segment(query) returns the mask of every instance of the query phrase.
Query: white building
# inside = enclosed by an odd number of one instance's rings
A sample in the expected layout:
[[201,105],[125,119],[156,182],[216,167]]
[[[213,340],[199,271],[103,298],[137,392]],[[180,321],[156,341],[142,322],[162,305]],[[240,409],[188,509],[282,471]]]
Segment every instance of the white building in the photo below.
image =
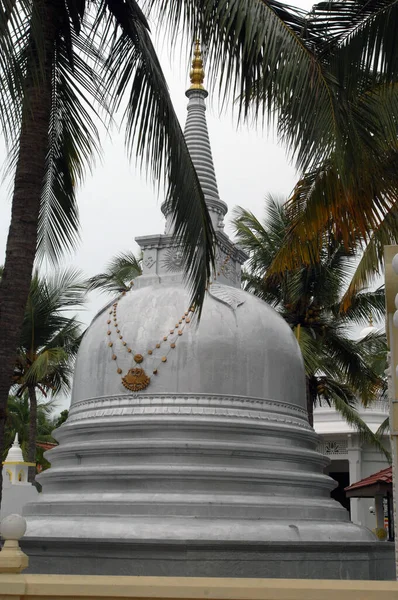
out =
[[[360,434],[348,424],[334,408],[325,405],[314,410],[314,430],[323,438],[319,450],[330,458],[331,464],[325,471],[340,484],[331,494],[345,506],[350,512],[351,520],[355,523],[374,529],[376,525],[376,519],[374,513],[369,510],[374,503],[370,498],[346,498],[344,488],[389,466],[387,459],[376,449],[368,444],[362,442]],[[388,416],[388,399],[378,401],[370,408],[358,407],[358,413],[372,431],[376,432],[379,427]],[[385,442],[387,448],[389,445],[389,436],[385,435]]]

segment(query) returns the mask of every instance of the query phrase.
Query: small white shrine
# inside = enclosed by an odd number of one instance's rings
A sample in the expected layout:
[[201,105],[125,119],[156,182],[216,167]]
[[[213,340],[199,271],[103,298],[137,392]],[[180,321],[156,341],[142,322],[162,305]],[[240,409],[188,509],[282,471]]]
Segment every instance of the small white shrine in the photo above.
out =
[[22,514],[22,509],[26,503],[35,500],[38,493],[36,488],[28,481],[28,472],[29,466],[35,466],[35,463],[31,463],[24,461],[22,451],[18,439],[18,434],[16,434],[14,441],[3,464],[2,477],[3,475],[3,494],[0,517],[2,519],[12,513]]

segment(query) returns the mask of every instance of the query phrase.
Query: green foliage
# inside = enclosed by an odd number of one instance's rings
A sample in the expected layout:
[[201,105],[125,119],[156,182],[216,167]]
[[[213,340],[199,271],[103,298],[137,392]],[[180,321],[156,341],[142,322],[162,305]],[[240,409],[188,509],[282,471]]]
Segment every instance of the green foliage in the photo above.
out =
[[[24,393],[21,397],[9,396],[7,408],[7,415],[3,461],[14,440],[16,432],[18,437],[23,453],[24,459],[27,460],[29,433],[30,411],[28,394]],[[56,426],[52,417],[55,406],[55,399],[38,402],[37,419],[37,441],[46,442],[55,442],[51,435],[53,430]],[[37,460],[42,456],[41,450],[37,448]]]
[[183,133],[171,102],[169,91],[150,37],[148,22],[136,1],[100,0],[88,4],[73,0],[60,0],[54,13],[52,3],[38,11],[35,0],[23,0],[17,3],[0,0],[0,127],[9,148],[9,169],[13,170],[18,161],[20,132],[23,119],[30,109],[29,82],[45,83],[49,66],[44,64],[49,30],[55,30],[55,44],[51,66],[52,105],[48,125],[48,149],[44,171],[38,234],[38,254],[57,262],[65,248],[74,248],[78,239],[79,226],[75,187],[83,180],[86,170],[91,169],[100,150],[100,132],[97,128],[98,116],[107,129],[120,116],[126,131],[126,143],[129,154],[135,154],[140,165],[159,183],[164,181],[167,185],[167,200],[173,212],[175,229],[183,247],[185,271],[192,294],[192,301],[201,308],[213,258],[213,231],[198,178],[186,145]]
[[104,272],[92,277],[88,281],[88,290],[98,290],[115,295],[130,290],[133,284],[133,280],[143,272],[141,267],[142,257],[138,258],[131,252],[125,252],[117,255],[111,259]]
[[360,418],[354,406],[359,397],[365,407],[385,392],[384,370],[387,348],[384,334],[374,333],[361,340],[353,340],[349,330],[355,324],[366,324],[370,313],[379,318],[384,315],[384,290],[380,288],[374,292],[362,290],[354,296],[348,311],[342,311],[341,300],[355,269],[355,255],[332,238],[324,236],[318,261],[276,275],[268,273],[275,256],[283,245],[290,224],[286,207],[269,196],[267,202],[267,216],[263,224],[251,213],[241,208],[237,208],[234,222],[238,243],[249,255],[248,268],[243,277],[245,289],[267,301],[284,317],[294,333],[302,351],[307,379],[309,406],[324,403],[332,405],[367,439],[384,451],[378,439]]
[[316,4],[308,14],[306,36],[313,45],[314,52],[330,82],[331,100],[336,118],[333,143],[323,159],[312,165],[301,177],[288,203],[290,223],[287,242],[276,257],[272,269],[275,273],[318,259],[323,246],[323,235],[328,232],[348,248],[361,249],[363,255],[357,271],[345,293],[344,306],[348,307],[352,297],[369,283],[382,266],[384,245],[394,243],[398,235],[397,205],[398,199],[397,165],[398,151],[398,54],[395,41],[396,20],[398,16],[398,3],[394,0],[334,0]]
[[37,389],[39,393],[45,396],[68,391],[71,383],[73,364],[80,342],[82,334],[81,325],[74,316],[66,315],[70,310],[83,305],[86,292],[85,285],[78,272],[73,270],[58,271],[56,275],[41,278],[36,272],[33,277],[23,324],[21,338],[16,358],[13,381],[13,392],[20,398],[29,387]]

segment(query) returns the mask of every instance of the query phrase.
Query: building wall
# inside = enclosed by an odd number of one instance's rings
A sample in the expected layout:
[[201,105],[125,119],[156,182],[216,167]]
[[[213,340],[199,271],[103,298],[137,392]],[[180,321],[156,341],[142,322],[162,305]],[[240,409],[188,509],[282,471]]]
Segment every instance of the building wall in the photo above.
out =
[[11,483],[4,469],[3,474],[3,490],[0,515],[0,520],[9,515],[10,514],[22,514],[23,507],[29,502],[36,500],[38,492],[36,488],[32,484],[26,483],[20,483],[15,485]]

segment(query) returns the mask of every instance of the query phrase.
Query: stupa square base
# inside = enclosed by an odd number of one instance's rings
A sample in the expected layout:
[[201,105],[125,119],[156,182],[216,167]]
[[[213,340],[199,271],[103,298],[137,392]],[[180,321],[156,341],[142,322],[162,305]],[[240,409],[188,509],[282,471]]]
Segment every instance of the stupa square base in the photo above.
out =
[[287,542],[249,543],[202,542],[188,543],[184,542],[160,543],[155,540],[142,542],[127,540],[114,540],[94,539],[84,540],[31,538],[21,540],[21,547],[30,558],[28,573],[45,574],[66,574],[152,576],[167,576],[263,578],[383,580],[395,580],[394,547],[392,543],[373,542],[351,543],[322,542],[316,543]]

